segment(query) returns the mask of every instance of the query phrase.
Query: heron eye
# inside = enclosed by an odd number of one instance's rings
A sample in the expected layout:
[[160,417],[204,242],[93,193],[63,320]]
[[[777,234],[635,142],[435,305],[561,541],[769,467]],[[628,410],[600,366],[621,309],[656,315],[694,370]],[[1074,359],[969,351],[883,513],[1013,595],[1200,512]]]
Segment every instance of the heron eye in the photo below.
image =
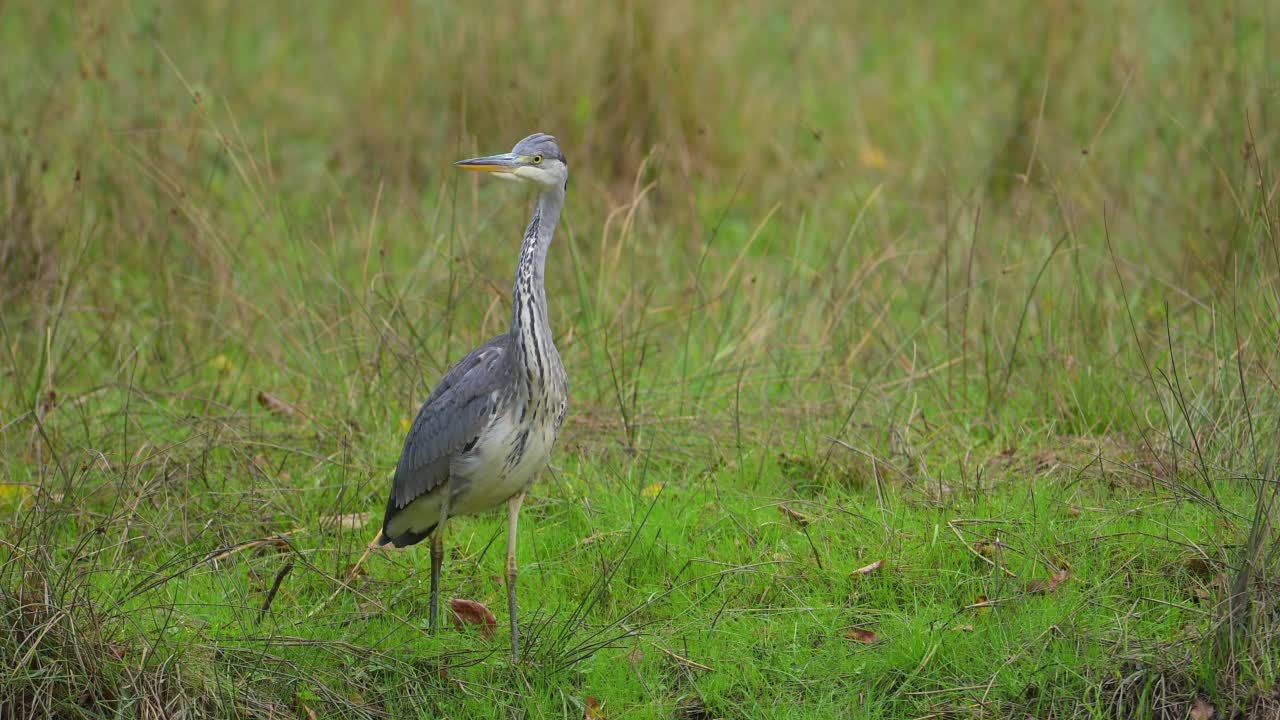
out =
[[542,162],[543,158],[541,155],[534,155],[532,158],[532,162],[534,165],[538,165]]

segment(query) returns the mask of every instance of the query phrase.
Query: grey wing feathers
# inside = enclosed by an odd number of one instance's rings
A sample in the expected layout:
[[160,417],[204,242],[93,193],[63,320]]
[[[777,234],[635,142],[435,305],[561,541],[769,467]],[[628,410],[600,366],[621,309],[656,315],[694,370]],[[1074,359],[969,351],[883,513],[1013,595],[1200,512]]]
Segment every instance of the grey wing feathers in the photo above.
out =
[[424,493],[430,492],[448,479],[452,456],[475,441],[493,411],[492,393],[501,387],[503,362],[507,349],[508,336],[504,334],[494,338],[471,352],[448,372],[421,408],[407,436],[395,475],[390,504],[397,509],[402,508]]

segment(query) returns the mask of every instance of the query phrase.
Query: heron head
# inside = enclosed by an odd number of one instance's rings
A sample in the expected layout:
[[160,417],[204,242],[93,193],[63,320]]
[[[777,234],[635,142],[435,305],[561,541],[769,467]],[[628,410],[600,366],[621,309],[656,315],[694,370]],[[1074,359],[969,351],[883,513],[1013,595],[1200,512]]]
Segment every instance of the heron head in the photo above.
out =
[[564,187],[568,178],[567,162],[554,137],[541,133],[536,133],[519,141],[511,152],[459,161],[454,164],[463,169],[491,173],[500,178],[525,182],[545,188]]

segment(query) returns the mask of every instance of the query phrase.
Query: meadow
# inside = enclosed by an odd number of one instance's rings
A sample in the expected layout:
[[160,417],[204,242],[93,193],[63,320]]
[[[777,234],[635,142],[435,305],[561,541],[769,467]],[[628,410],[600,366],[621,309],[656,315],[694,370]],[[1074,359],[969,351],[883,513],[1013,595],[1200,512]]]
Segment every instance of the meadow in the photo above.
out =
[[[1280,11],[1266,0],[1219,3],[1083,0],[935,2],[498,2],[276,3],[11,0],[0,4],[0,670],[0,718],[1052,718],[1280,718]],[[370,551],[404,435],[417,408],[453,361],[509,325],[512,272],[532,199],[522,190],[455,171],[453,160],[506,150],[533,130],[556,135],[570,162],[569,200],[546,270],[552,324],[570,379],[570,412],[550,467],[525,503],[520,530],[521,600],[527,657],[512,665],[505,626],[503,513],[450,521],[442,594],[491,607],[499,629],[461,622],[427,633],[427,548]]]

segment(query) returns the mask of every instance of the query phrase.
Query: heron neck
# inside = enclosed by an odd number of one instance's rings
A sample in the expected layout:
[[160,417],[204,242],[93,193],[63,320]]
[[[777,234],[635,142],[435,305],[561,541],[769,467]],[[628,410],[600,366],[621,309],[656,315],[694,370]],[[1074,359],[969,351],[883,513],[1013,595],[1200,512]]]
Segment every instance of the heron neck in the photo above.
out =
[[563,186],[540,193],[531,221],[524,235],[513,293],[513,315],[511,331],[517,351],[516,361],[529,372],[524,373],[530,383],[545,382],[548,365],[548,348],[553,347],[544,284],[546,258],[565,198]]

